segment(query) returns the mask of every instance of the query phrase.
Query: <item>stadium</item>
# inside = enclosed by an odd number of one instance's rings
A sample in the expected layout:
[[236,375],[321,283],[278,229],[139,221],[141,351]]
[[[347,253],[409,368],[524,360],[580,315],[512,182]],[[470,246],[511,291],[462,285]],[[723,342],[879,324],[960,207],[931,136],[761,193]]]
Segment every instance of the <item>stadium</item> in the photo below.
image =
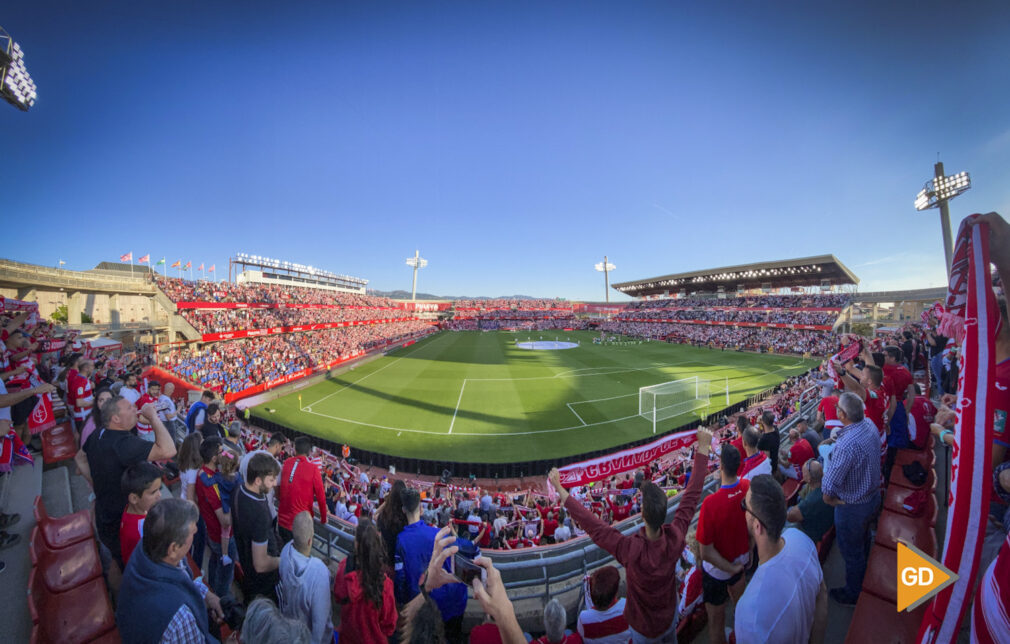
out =
[[[30,7],[1,13],[0,76],[0,134],[23,162],[8,169],[11,236],[0,263],[0,596],[10,642],[476,643],[756,642],[1010,642],[1010,334],[1005,285],[1010,278],[1010,223],[993,209],[1007,197],[992,186],[1006,135],[980,141],[966,155],[980,170],[949,173],[939,161],[917,195],[908,162],[875,135],[894,158],[840,180],[834,155],[805,148],[810,132],[844,151],[855,130],[829,119],[810,126],[807,86],[829,87],[809,69],[780,91],[758,88],[717,60],[681,66],[701,32],[660,9],[587,17],[568,6],[536,28],[496,9],[428,16],[342,7],[279,9],[243,19],[241,37],[229,40],[235,17],[217,8],[189,17],[122,5],[47,27]],[[81,25],[108,43],[122,96],[69,71],[61,51],[82,41]],[[735,58],[775,66],[778,54],[743,40],[730,46]],[[706,97],[701,112],[659,81],[673,72]],[[755,100],[750,108],[728,106],[709,69]],[[174,90],[149,75],[148,65],[181,68]],[[280,36],[291,45],[281,63],[256,45]],[[787,192],[771,167],[784,162],[797,174]],[[833,28],[815,48],[826,60],[842,32]],[[700,8],[690,16],[710,29],[728,22]],[[760,33],[760,22],[739,8],[743,35]],[[801,43],[783,35],[778,48],[801,60]],[[177,30],[169,47],[154,37],[162,21]],[[675,56],[657,24],[681,34]],[[933,210],[940,213],[941,235],[920,222]],[[796,15],[775,27],[821,24]],[[681,145],[695,167],[668,158]],[[788,116],[781,140],[763,138]],[[594,41],[608,56],[575,52]]]

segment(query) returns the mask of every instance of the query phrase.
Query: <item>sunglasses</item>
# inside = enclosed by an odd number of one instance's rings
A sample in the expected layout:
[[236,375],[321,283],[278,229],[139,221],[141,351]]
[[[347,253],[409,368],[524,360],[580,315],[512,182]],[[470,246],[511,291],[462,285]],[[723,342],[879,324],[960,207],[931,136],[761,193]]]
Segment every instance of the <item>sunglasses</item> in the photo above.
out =
[[746,499],[745,497],[741,499],[740,505],[743,512],[751,514],[767,531],[767,526],[761,518],[755,513],[748,508],[746,504]]

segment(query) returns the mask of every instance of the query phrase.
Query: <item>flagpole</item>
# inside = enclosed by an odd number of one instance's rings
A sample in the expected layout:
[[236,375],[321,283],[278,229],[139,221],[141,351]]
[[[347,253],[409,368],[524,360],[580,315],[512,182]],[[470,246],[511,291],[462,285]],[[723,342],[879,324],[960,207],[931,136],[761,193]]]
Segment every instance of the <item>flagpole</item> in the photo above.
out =
[[134,263],[133,265],[132,251],[131,251],[130,255],[131,275],[131,279],[134,275],[134,267],[133,269]]

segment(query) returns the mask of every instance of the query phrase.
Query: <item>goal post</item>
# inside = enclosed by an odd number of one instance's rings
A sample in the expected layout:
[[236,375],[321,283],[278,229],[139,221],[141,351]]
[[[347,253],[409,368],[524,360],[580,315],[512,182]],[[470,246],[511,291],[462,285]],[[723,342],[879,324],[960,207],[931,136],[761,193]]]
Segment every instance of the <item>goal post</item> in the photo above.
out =
[[722,402],[722,396],[725,395],[728,406],[728,380],[712,382],[697,376],[672,381],[639,388],[639,415],[652,423],[654,433],[656,433],[657,423],[682,414],[706,407],[710,404],[710,396],[715,395],[718,402]]

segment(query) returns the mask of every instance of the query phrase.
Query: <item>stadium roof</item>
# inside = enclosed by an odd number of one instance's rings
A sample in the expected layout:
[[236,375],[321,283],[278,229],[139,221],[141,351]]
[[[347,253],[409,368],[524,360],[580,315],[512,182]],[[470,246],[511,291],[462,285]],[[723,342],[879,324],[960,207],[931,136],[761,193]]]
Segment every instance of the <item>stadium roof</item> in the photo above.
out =
[[764,287],[775,289],[780,288],[829,285],[833,286],[858,284],[858,278],[832,254],[810,257],[757,263],[687,272],[613,284],[613,288],[633,297],[661,294],[665,292],[716,292],[721,287],[725,292]]

